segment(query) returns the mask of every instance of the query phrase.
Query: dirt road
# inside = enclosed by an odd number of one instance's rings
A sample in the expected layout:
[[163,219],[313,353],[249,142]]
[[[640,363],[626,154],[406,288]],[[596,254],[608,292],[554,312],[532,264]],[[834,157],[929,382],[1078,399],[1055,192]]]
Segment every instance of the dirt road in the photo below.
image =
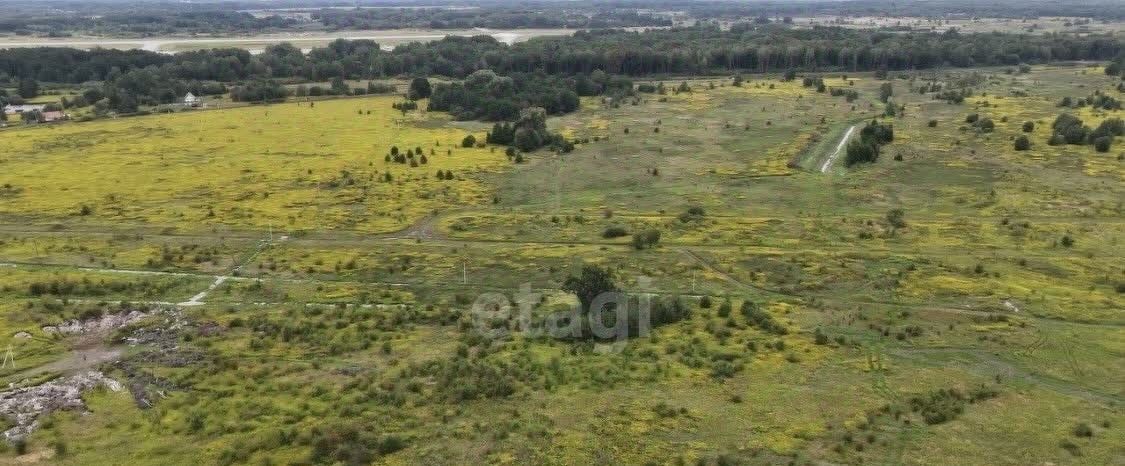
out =
[[824,162],[820,168],[821,173],[827,173],[832,163],[839,157],[853,133],[858,125],[852,125],[845,133],[837,145],[834,151]]

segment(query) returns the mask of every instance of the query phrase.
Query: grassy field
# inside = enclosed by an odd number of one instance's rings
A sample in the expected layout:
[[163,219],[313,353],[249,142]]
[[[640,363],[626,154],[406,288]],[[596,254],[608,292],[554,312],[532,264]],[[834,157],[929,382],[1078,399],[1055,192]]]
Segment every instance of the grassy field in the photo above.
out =
[[[466,133],[482,137],[487,126],[434,113],[393,111],[390,96],[247,107],[0,131],[0,330],[11,338],[20,366],[0,369],[0,382],[26,383],[28,371],[83,353],[90,343],[46,336],[40,327],[130,304],[184,302],[215,284],[195,306],[184,306],[185,325],[172,333],[175,350],[128,346],[120,363],[100,366],[108,375],[146,387],[155,403],[142,406],[135,391],[96,390],[85,396],[90,414],[62,410],[42,419],[23,456],[9,446],[1,461],[53,464],[202,463],[567,464],[1117,464],[1124,461],[1125,281],[1122,139],[1104,154],[1087,145],[1049,146],[1051,121],[1067,110],[1091,127],[1122,112],[1058,108],[1063,97],[1123,96],[1099,67],[1075,66],[895,73],[883,81],[868,74],[823,75],[826,87],[856,90],[854,103],[776,76],[753,76],[737,87],[728,76],[681,79],[692,91],[608,101],[585,99],[581,111],[548,120],[551,128],[581,142],[572,153],[533,152],[519,165],[508,160],[502,147],[460,147]],[[496,341],[482,337],[467,309],[483,293],[539,292],[532,311],[539,317],[574,301],[559,288],[586,263],[612,268],[622,289],[682,300],[692,316],[616,346],[561,340],[517,332]],[[849,126],[878,117],[894,126],[894,138],[874,164],[820,166]],[[974,94],[957,105],[917,90],[930,81],[953,87],[969,81]],[[422,150],[428,161],[416,167],[384,160],[391,146]],[[739,311],[749,299],[786,330],[770,330]],[[658,245],[637,251],[629,234],[660,230]],[[888,81],[900,114],[886,118],[878,94]],[[106,336],[98,345],[115,347],[126,332],[158,326],[147,320]],[[965,122],[972,113],[995,122],[990,132]],[[1032,150],[1014,151],[1012,139],[1027,133]],[[903,209],[900,225],[887,219],[891,209]],[[436,171],[452,170],[455,180],[437,180]]]
[[[441,207],[489,203],[487,189],[474,178],[507,164],[502,150],[460,147],[462,138],[473,131],[443,124],[442,115],[402,115],[391,110],[392,96],[232,109],[224,112],[186,112],[139,119],[122,119],[94,124],[21,129],[5,133],[4,183],[9,186],[3,214],[28,218],[28,222],[59,221],[118,225],[124,223],[160,225],[182,231],[232,227],[265,230],[272,226],[279,230],[345,229],[372,232],[394,232]],[[415,167],[384,161],[393,145],[404,151],[421,148],[427,163]],[[436,180],[436,170],[451,170],[456,180]]]

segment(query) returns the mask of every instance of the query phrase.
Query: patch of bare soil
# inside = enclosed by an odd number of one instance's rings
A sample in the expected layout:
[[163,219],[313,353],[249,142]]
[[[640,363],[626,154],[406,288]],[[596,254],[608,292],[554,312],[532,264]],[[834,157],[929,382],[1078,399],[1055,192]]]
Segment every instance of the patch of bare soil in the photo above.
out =
[[[188,389],[145,370],[147,366],[181,367],[206,361],[208,357],[205,351],[182,344],[181,337],[187,332],[194,335],[213,335],[225,330],[220,324],[211,321],[194,324],[185,319],[178,308],[159,308],[147,310],[129,310],[85,320],[73,320],[42,328],[45,334],[62,335],[72,346],[72,350],[58,360],[23,371],[16,376],[26,380],[34,375],[59,374],[64,376],[36,385],[9,389],[0,393],[0,415],[8,419],[12,426],[2,434],[9,442],[23,439],[38,427],[38,419],[56,410],[86,410],[82,394],[101,385],[115,392],[127,387],[139,408],[146,409],[152,406],[155,399],[164,397],[168,391]],[[98,369],[112,370],[124,383],[107,376]],[[127,347],[139,347],[133,354],[126,355]]]
[[55,361],[35,367],[19,373],[19,376],[26,378],[45,373],[53,373],[70,374],[94,368],[102,364],[118,360],[124,353],[124,348],[120,346],[91,345],[83,348],[77,348]]

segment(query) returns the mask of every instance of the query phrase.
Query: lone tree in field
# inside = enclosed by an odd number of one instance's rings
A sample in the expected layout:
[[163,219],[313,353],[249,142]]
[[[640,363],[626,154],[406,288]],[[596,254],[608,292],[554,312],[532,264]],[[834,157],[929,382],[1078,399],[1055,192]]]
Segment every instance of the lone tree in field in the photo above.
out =
[[468,134],[462,141],[462,147],[469,148],[473,147],[476,143],[476,138],[472,134]]
[[417,77],[412,80],[408,92],[408,98],[411,100],[416,100],[430,97],[432,93],[432,88],[430,83],[426,77]]
[[881,102],[887,103],[893,95],[893,85],[889,82],[881,84],[879,98]]
[[1097,138],[1093,140],[1094,147],[1097,152],[1108,152],[1112,144],[1112,137],[1108,136],[1103,136]]
[[593,301],[602,293],[620,291],[614,281],[613,272],[609,269],[587,264],[583,266],[581,273],[578,277],[572,275],[566,279],[562,287],[562,290],[575,294],[582,305],[582,312],[589,312]]
[[659,230],[652,229],[641,232],[635,233],[632,238],[632,244],[635,249],[642,250],[647,248],[650,249],[656,246],[660,240],[661,234]]
[[1025,135],[1021,135],[1015,139],[1014,144],[1014,149],[1017,151],[1025,151],[1030,149],[1030,142],[1029,138]]
[[902,228],[906,226],[905,217],[905,213],[903,209],[899,208],[889,210],[886,214],[886,219],[888,223],[893,229],[897,229]]
[[1029,133],[1034,131],[1035,126],[1034,122],[1030,121],[1025,121],[1022,126],[1022,131],[1026,133]]

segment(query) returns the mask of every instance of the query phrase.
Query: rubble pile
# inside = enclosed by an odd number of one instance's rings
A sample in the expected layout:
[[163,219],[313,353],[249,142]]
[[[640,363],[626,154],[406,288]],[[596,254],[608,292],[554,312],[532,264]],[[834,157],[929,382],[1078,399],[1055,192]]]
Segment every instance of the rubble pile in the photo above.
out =
[[102,384],[112,391],[119,391],[123,388],[120,383],[97,371],[87,372],[52,380],[36,386],[20,388],[0,392],[0,414],[12,421],[15,425],[2,433],[9,442],[23,439],[37,428],[39,417],[59,409],[86,410],[81,394]]
[[75,335],[116,330],[130,324],[138,321],[146,317],[150,314],[137,310],[115,314],[106,314],[99,318],[82,321],[77,319],[65,321],[56,326],[43,326],[42,331],[47,334]]

